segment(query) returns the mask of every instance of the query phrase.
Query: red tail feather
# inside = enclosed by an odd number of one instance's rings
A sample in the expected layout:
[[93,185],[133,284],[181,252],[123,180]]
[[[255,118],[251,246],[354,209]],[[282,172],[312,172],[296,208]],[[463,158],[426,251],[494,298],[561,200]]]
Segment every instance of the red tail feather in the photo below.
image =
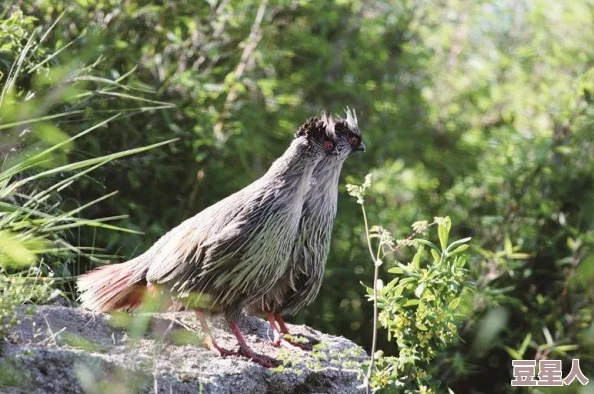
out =
[[105,312],[119,310],[131,310],[135,308],[139,305],[147,284],[145,277],[148,266],[142,259],[142,255],[125,263],[109,265],[97,268],[79,277],[77,281],[77,286],[80,293],[81,306],[87,309]]

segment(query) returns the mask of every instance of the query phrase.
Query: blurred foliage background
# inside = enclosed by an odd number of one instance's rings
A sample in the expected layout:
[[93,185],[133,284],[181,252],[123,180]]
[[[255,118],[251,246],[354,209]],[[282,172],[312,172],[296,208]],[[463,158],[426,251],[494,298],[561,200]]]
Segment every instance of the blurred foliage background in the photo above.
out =
[[[177,138],[176,142],[144,154],[114,159],[60,191],[59,202],[66,211],[117,190],[119,195],[86,208],[86,218],[116,217],[118,226],[142,232],[110,231],[96,227],[66,231],[73,245],[99,246],[122,261],[141,253],[173,226],[256,179],[285,148],[300,121],[323,110],[339,113],[348,105],[356,109],[368,151],[345,162],[333,242],[323,287],[317,301],[292,320],[334,334],[343,335],[369,348],[371,337],[371,307],[361,282],[371,284],[373,267],[368,258],[360,207],[344,193],[344,183],[357,181],[370,171],[375,181],[366,202],[370,222],[382,225],[398,237],[406,237],[413,222],[448,215],[454,224],[452,238],[472,237],[468,266],[478,290],[462,302],[464,318],[456,344],[443,351],[434,364],[443,371],[439,378],[456,392],[508,392],[512,358],[563,359],[566,372],[572,358],[580,358],[584,374],[594,380],[594,0],[443,0],[439,1],[389,0],[376,1],[342,0],[323,2],[291,0],[230,1],[18,0],[0,7],[0,83],[7,84],[12,67],[36,29],[40,29],[25,67],[29,72],[12,82],[23,92],[40,85],[35,78],[91,65],[93,71],[73,81],[57,105],[46,105],[34,116],[69,113],[51,120],[53,132],[40,133],[47,139],[73,135],[115,113],[125,113],[99,132],[79,140],[59,160],[66,164]],[[66,293],[72,293],[71,278],[97,263],[91,255],[54,261],[52,268]],[[2,156],[10,158],[16,136],[5,127],[0,145]],[[381,332],[378,347],[388,354],[398,353]],[[388,260],[381,268],[381,278],[397,262]],[[7,124],[12,112],[3,107],[1,123]]]

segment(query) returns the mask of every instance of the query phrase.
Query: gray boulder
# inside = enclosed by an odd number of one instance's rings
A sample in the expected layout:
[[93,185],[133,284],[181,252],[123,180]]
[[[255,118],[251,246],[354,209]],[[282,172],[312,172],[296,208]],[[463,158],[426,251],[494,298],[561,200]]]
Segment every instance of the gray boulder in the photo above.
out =
[[[266,369],[241,357],[218,358],[202,346],[199,325],[192,312],[113,314],[95,313],[79,309],[60,306],[40,306],[28,315],[22,310],[20,321],[9,333],[1,345],[0,370],[0,392],[15,393],[192,393],[219,394],[286,393],[359,393],[361,364],[367,355],[363,350],[345,338],[326,335],[305,326],[289,326],[293,333],[321,341],[313,352],[306,352],[299,349],[275,349],[267,343],[270,333],[266,322],[258,318],[245,316],[240,323],[248,342],[256,352],[282,361],[282,365],[274,369]],[[220,346],[229,349],[236,348],[236,341],[221,319],[213,318],[209,322]]]

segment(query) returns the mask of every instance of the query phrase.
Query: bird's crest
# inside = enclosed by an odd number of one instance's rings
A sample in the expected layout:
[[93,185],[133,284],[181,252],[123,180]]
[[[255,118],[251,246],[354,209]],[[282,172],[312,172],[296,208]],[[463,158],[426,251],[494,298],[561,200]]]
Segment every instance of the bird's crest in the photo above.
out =
[[295,135],[297,137],[305,136],[308,139],[315,139],[321,141],[328,138],[333,139],[335,138],[335,121],[333,117],[323,112],[320,116],[312,117],[308,119],[300,126]]
[[355,135],[361,137],[361,132],[359,128],[358,123],[357,116],[355,110],[348,107],[347,106],[345,110],[344,110],[346,117],[336,116],[337,119],[336,124],[336,132],[345,132],[350,135]]

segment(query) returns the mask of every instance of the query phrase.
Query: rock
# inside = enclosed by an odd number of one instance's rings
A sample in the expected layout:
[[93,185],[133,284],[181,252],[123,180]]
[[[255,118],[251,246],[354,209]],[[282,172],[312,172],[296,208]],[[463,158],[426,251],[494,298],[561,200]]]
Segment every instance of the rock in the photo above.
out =
[[[242,357],[219,358],[202,346],[199,324],[192,312],[121,314],[110,315],[61,306],[40,306],[31,314],[20,313],[21,321],[10,331],[2,345],[2,356],[0,360],[0,392],[17,393],[191,393],[218,394],[285,393],[358,393],[360,364],[367,356],[363,350],[345,338],[326,335],[305,326],[288,325],[293,334],[312,338],[321,342],[312,353],[299,349],[278,349],[268,345],[269,330],[266,322],[258,318],[245,316],[240,323],[248,342],[257,353],[282,360],[284,365],[274,369],[267,369]],[[220,346],[229,349],[236,349],[236,341],[221,319],[213,317],[210,321],[211,328]]]

